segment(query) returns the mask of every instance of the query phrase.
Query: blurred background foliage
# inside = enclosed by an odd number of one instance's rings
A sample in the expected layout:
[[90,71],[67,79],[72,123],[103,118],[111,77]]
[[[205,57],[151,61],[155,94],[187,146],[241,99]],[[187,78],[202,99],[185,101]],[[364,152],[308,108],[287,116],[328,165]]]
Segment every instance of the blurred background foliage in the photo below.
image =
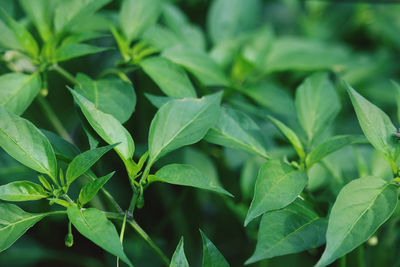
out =
[[[296,116],[293,112],[292,100],[296,88],[306,76],[317,70],[329,70],[338,90],[342,104],[342,110],[333,127],[325,135],[361,133],[348,97],[341,84],[342,78],[390,115],[395,125],[400,125],[396,104],[394,87],[390,80],[400,80],[400,4],[393,3],[338,1],[301,1],[297,0],[265,1],[250,0],[241,6],[237,1],[178,0],[172,1],[186,16],[192,26],[186,41],[210,54],[239,90],[225,89],[224,104],[245,111],[259,124],[269,151],[276,157],[295,155],[286,141],[265,118],[265,114],[273,114],[298,129]],[[191,163],[221,182],[227,190],[235,195],[234,200],[207,192],[156,183],[146,191],[144,209],[135,211],[136,220],[168,255],[172,255],[180,237],[184,235],[186,255],[193,266],[201,266],[201,241],[198,229],[203,229],[233,266],[240,266],[254,252],[257,229],[257,222],[243,228],[243,220],[251,200],[255,177],[264,160],[242,152],[213,145],[203,141],[193,146],[183,148],[162,159],[159,163],[172,162]],[[71,248],[66,248],[63,241],[67,231],[66,218],[55,217],[41,221],[9,249],[0,254],[0,266],[113,266],[114,258],[75,232],[75,245]],[[390,177],[391,170],[370,145],[360,145],[355,148],[347,147],[329,156],[310,170],[309,189],[317,195],[324,216],[342,186],[362,173]],[[115,21],[121,1],[113,1],[94,16],[88,17],[81,27],[104,33],[103,37],[91,42],[104,47],[114,47],[108,51],[68,61],[62,65],[73,74],[81,72],[95,78],[104,70],[114,66],[120,55],[108,26]],[[139,153],[145,151],[150,122],[157,109],[151,105],[144,93],[160,95],[158,87],[141,71],[136,71],[128,76],[132,80],[137,96],[137,105],[134,114],[125,125],[133,136]],[[79,148],[85,151],[89,146],[74,107],[72,97],[65,88],[67,82],[56,73],[49,75],[49,102]],[[368,243],[365,254],[369,266],[399,266],[399,233],[398,229],[399,211]],[[118,169],[114,179],[105,186],[123,206],[128,206],[130,198],[129,184],[122,166],[115,153],[109,153],[95,167],[95,172],[101,175]],[[160,262],[138,236],[128,230],[125,241],[125,250],[136,266],[162,266]],[[279,257],[253,264],[252,266],[312,266],[322,252],[320,248],[298,254]],[[2,184],[19,179],[35,177],[31,171],[0,150],[0,179]],[[39,105],[35,101],[23,115],[40,128],[56,131],[43,115]],[[0,0],[0,6],[24,23],[29,24],[17,0]],[[31,211],[45,211],[48,203],[44,200],[23,204],[21,208]],[[221,88],[202,86],[195,77],[191,76],[201,96]],[[10,60],[0,62],[0,73],[4,74],[15,68]],[[158,24],[173,30],[166,14],[161,15]],[[156,46],[159,36],[148,34],[144,39]],[[347,261],[350,266],[357,255],[350,254]],[[92,204],[104,209],[102,202]]]

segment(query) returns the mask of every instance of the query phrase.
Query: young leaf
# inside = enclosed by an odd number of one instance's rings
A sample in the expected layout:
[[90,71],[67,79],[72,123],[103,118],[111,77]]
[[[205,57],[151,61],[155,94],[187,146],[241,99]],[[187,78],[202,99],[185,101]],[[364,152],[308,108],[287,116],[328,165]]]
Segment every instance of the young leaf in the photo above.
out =
[[108,50],[109,48],[98,47],[96,46],[85,44],[66,44],[56,49],[55,54],[55,56],[53,60],[56,62],[60,62],[87,55],[102,52]]
[[169,29],[164,26],[156,24],[148,28],[142,35],[141,40],[156,48],[161,51],[167,48],[175,46],[180,44],[181,42],[180,38],[173,32]]
[[169,267],[189,267],[189,264],[185,255],[184,248],[184,242],[183,237],[182,237],[172,257]]
[[297,153],[300,158],[304,158],[305,154],[303,146],[300,140],[294,131],[290,128],[280,121],[276,119],[271,116],[268,116],[268,118],[286,137],[293,146]]
[[69,219],[76,229],[84,236],[108,252],[118,257],[130,266],[134,266],[132,264],[125,254],[122,247],[119,237],[118,233],[115,227],[106,217],[102,212],[98,210],[93,208],[85,209],[80,209],[75,206],[69,206],[67,210],[68,216]]
[[125,161],[129,161],[133,157],[134,151],[134,143],[132,138],[128,131],[120,124],[120,122],[111,115],[103,112],[95,107],[95,104],[85,98],[74,90],[70,90],[73,95],[76,102],[80,107],[84,115],[90,124],[100,137],[104,139],[108,144],[113,144],[120,143],[114,148],[122,159]]
[[109,174],[92,181],[86,184],[81,190],[79,194],[79,202],[83,205],[89,202],[97,193],[108,181],[114,174],[116,172],[113,172]]
[[283,255],[291,254],[318,247],[325,243],[325,236],[327,225],[327,220],[318,216],[312,209],[301,200],[298,197],[293,203],[283,209],[265,213],[262,218],[259,229],[256,249],[254,253],[246,262],[247,265],[261,260]]
[[16,181],[0,186],[0,199],[6,201],[26,201],[42,199],[47,197],[48,195],[42,186],[32,182],[28,181]]
[[362,144],[367,142],[364,136],[356,135],[341,135],[332,137],[320,144],[316,147],[307,155],[306,160],[306,164],[308,168],[328,155],[346,146],[356,144]]
[[41,88],[41,81],[39,73],[34,73],[30,75],[19,73],[10,73],[0,76],[0,88],[2,88],[0,91],[0,105],[7,109],[9,111],[17,115],[21,115],[29,106],[37,95]]
[[158,56],[154,56],[142,60],[140,64],[144,71],[160,88],[167,96],[179,98],[188,97],[197,97],[196,92],[185,71],[180,67],[167,59]]
[[291,166],[280,160],[273,159],[268,161],[261,167],[256,182],[254,196],[249,209],[245,222],[245,226],[255,218],[269,211],[280,209],[285,207],[294,201],[296,198],[302,191],[307,183],[307,176],[304,172],[293,169]]
[[51,29],[51,22],[54,5],[56,1],[40,0],[33,1],[27,0],[20,0],[19,2],[21,6],[29,18],[33,23],[37,29],[43,41],[48,41],[52,34]]
[[373,177],[355,179],[342,188],[330,213],[326,239],[327,244],[324,253],[316,266],[325,266],[331,263],[336,259],[348,253],[369,239],[375,232],[392,214],[397,204],[397,188],[394,184],[388,183],[381,179]]
[[222,107],[218,121],[207,133],[204,139],[209,142],[220,145],[236,149],[239,149],[266,158],[270,158],[266,150],[262,135],[261,136],[259,126],[249,117],[244,113],[228,108]]
[[163,167],[156,172],[155,176],[151,176],[149,180],[151,182],[158,181],[178,185],[189,186],[209,190],[216,192],[225,194],[231,196],[233,196],[224,189],[218,184],[217,184],[209,177],[203,173],[193,166],[185,164],[170,164]]
[[202,83],[207,86],[219,86],[217,85],[225,86],[229,85],[229,80],[225,75],[220,68],[211,57],[201,50],[197,50],[189,47],[181,46],[174,46],[163,51],[162,56],[183,67],[195,76]]
[[302,84],[297,88],[296,92],[295,103],[300,123],[306,134],[310,143],[313,139],[313,138],[323,132],[332,122],[339,112],[341,107],[340,102],[334,87],[330,81],[327,73],[315,73],[304,80]]
[[112,78],[93,80],[88,76],[79,72],[76,77],[76,78],[81,85],[81,87],[76,86],[74,90],[93,103],[94,103],[96,108],[104,112],[112,115],[122,123],[126,122],[131,116],[136,105],[136,95],[132,84],[124,81],[118,78]]
[[0,203],[0,212],[1,216],[0,229],[0,252],[1,252],[8,248],[19,238],[31,227],[47,215],[43,213],[32,214],[24,211],[16,205],[5,203]]
[[161,0],[124,0],[122,3],[119,16],[121,28],[128,42],[129,43],[134,40],[138,38],[148,27],[156,23],[160,14],[161,10]]
[[0,146],[11,156],[23,164],[32,169],[41,173],[44,173],[50,176],[53,182],[57,183],[57,165],[54,152],[47,138],[29,121],[9,112],[0,106]]
[[42,133],[46,136],[53,148],[55,153],[56,157],[64,161],[69,162],[76,156],[80,153],[79,149],[74,145],[70,143],[54,133],[53,132],[42,129],[40,129]]
[[395,136],[396,130],[390,119],[383,111],[373,104],[371,103],[354,90],[350,85],[346,84],[348,92],[355,110],[358,120],[363,132],[369,141],[384,157],[390,161],[395,162],[398,157],[400,150]]
[[103,156],[103,155],[116,146],[117,145],[109,145],[107,146],[101,147],[86,151],[76,156],[68,166],[66,173],[66,179],[67,185],[69,185],[77,178],[83,174]]
[[216,123],[220,109],[220,104],[222,93],[216,93],[198,99],[192,98],[188,98],[177,100],[171,100],[161,107],[156,114],[151,123],[149,133],[149,165],[153,164],[157,159],[171,151],[183,146],[192,144],[201,140],[209,129]]
[[231,266],[229,264],[224,257],[211,241],[210,241],[204,233],[200,230],[201,235],[203,244],[203,250],[202,267],[227,267]]

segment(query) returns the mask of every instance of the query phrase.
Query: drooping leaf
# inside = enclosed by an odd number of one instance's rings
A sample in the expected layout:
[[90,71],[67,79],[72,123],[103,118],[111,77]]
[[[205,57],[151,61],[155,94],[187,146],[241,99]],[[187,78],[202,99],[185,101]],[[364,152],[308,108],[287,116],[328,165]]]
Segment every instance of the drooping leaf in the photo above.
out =
[[48,195],[42,186],[32,182],[28,181],[16,181],[0,186],[0,199],[7,201],[25,201],[42,199],[47,197]]
[[184,164],[170,164],[163,167],[156,172],[155,176],[151,176],[149,179],[150,182],[158,181],[178,185],[189,186],[213,191],[231,196],[231,194],[224,189],[218,184],[215,183],[211,178],[204,174],[192,165]]
[[60,62],[87,55],[102,52],[108,50],[109,48],[98,47],[96,46],[80,43],[82,44],[66,44],[56,49],[55,54],[55,56],[53,60],[56,62]]
[[265,213],[262,218],[259,229],[256,249],[254,253],[245,263],[250,264],[261,260],[283,255],[295,253],[317,247],[325,243],[325,236],[327,225],[327,220],[318,216],[305,202],[297,198],[293,203],[283,209]]
[[80,209],[75,206],[71,206],[67,208],[68,217],[69,219],[76,229],[84,236],[108,252],[118,257],[130,266],[134,266],[132,264],[125,254],[122,247],[119,237],[118,233],[115,227],[106,217],[102,212],[98,210],[93,208],[85,209]]
[[96,180],[91,181],[84,186],[81,190],[79,194],[79,202],[83,205],[89,202],[97,193],[108,181],[114,174],[116,172],[112,172],[112,173],[96,179]]
[[11,156],[28,167],[41,173],[44,173],[50,176],[54,182],[56,182],[57,176],[57,165],[55,155],[53,149],[48,140],[31,122],[9,112],[0,106],[0,146]]
[[231,266],[229,264],[224,257],[216,247],[207,237],[200,229],[203,245],[203,250],[202,267],[227,267]]
[[306,160],[306,164],[308,168],[328,155],[346,146],[356,144],[362,144],[367,142],[364,136],[356,135],[341,135],[332,137],[320,144],[316,147],[307,155]]
[[75,86],[76,91],[94,104],[96,108],[104,112],[112,115],[122,123],[126,122],[131,116],[136,105],[136,95],[133,86],[129,83],[117,78],[112,78],[93,80],[88,76],[79,72],[76,78],[81,85],[81,87]]
[[285,207],[294,201],[296,198],[302,191],[307,183],[307,176],[304,172],[296,170],[281,160],[274,159],[268,161],[261,167],[256,182],[254,196],[249,209],[245,222],[245,226],[255,218],[269,211],[280,209]]
[[0,203],[0,212],[1,216],[0,223],[0,252],[1,252],[7,249],[31,227],[47,215],[44,213],[40,213],[32,214],[24,211],[16,205],[5,203]]
[[41,81],[39,73],[34,73],[30,75],[19,73],[9,73],[4,75],[0,76],[0,105],[7,109],[9,111],[17,115],[21,115],[29,106],[37,95],[41,88]]
[[169,267],[189,267],[189,264],[186,258],[184,250],[184,242],[183,237],[182,237],[179,242],[175,251],[172,257]]
[[245,151],[266,158],[270,158],[265,148],[265,144],[261,135],[259,126],[248,116],[244,113],[233,109],[222,107],[219,118],[215,126],[210,129],[205,137],[205,140],[212,143],[228,147]]
[[297,88],[296,92],[295,103],[300,124],[307,135],[309,143],[318,135],[322,133],[332,122],[339,112],[341,107],[340,101],[333,85],[330,81],[327,73],[315,73],[304,80],[302,84]]
[[67,185],[69,185],[76,179],[83,174],[93,165],[106,153],[110,150],[116,146],[114,145],[109,145],[107,146],[101,147],[89,150],[82,153],[76,156],[68,166],[66,173],[66,181]]
[[41,128],[41,132],[46,136],[53,148],[56,156],[58,158],[68,162],[72,160],[74,157],[80,153],[79,149],[74,145],[70,143],[54,133],[53,132],[42,129]]
[[196,92],[185,71],[179,67],[179,66],[165,58],[155,56],[144,59],[140,64],[144,71],[160,88],[167,96],[179,98],[188,97],[196,97]]
[[400,151],[395,135],[396,130],[389,117],[383,111],[363,97],[347,84],[346,84],[348,92],[357,116],[360,126],[366,137],[369,141],[384,157],[390,161],[396,161]]
[[209,129],[216,123],[220,109],[221,93],[216,93],[199,99],[189,98],[175,100],[171,100],[161,107],[156,114],[151,123],[149,133],[149,164],[154,163],[157,159],[171,151],[183,146],[195,143],[201,140]]
[[388,183],[380,178],[370,177],[355,179],[342,188],[330,213],[326,238],[327,245],[323,254],[316,266],[326,266],[338,258],[348,253],[369,239],[375,232],[392,214],[397,204],[397,188],[394,184]]

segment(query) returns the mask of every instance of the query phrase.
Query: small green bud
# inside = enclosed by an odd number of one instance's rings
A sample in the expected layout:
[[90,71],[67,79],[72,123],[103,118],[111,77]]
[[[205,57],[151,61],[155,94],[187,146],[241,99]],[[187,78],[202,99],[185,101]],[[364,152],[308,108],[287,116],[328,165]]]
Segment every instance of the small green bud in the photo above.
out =
[[70,233],[68,233],[65,238],[65,246],[68,247],[72,247],[73,245],[74,240],[73,239],[73,235]]

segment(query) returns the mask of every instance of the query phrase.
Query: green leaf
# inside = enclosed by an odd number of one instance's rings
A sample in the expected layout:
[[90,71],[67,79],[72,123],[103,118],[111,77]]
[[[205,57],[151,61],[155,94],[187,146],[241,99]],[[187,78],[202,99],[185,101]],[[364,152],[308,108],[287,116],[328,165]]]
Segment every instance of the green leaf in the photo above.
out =
[[66,44],[56,49],[55,56],[53,61],[58,62],[69,60],[73,58],[79,57],[91,54],[102,52],[110,49],[108,48],[104,48],[86,44]]
[[196,92],[185,71],[175,64],[167,59],[157,56],[147,58],[140,62],[140,64],[144,71],[160,88],[167,96],[179,98],[188,97],[196,97]]
[[67,208],[68,217],[69,219],[76,229],[84,236],[108,252],[118,257],[130,266],[134,266],[132,264],[125,254],[123,250],[122,245],[120,241],[118,233],[115,227],[106,217],[102,212],[98,210],[93,208],[85,209],[80,209],[75,206],[71,206]]
[[164,96],[160,96],[146,93],[144,93],[145,97],[150,101],[150,103],[158,109],[162,107],[161,106],[168,102],[170,99],[171,101],[171,97]]
[[244,113],[233,109],[222,107],[218,121],[208,132],[204,139],[209,142],[228,147],[245,151],[266,158],[270,158],[266,150],[263,138],[259,126],[248,116]]
[[184,242],[183,237],[182,237],[172,257],[169,267],[189,267],[189,264],[185,255],[184,248]]
[[112,173],[96,179],[96,180],[91,181],[84,186],[81,190],[79,194],[79,202],[83,205],[89,202],[97,193],[108,181],[114,174],[116,172],[112,172]]
[[124,0],[122,3],[119,16],[121,28],[128,42],[129,43],[134,40],[140,37],[141,34],[150,26],[156,23],[160,14],[161,10],[161,4],[160,0]]
[[191,98],[187,98],[176,100],[171,100],[162,106],[158,111],[151,122],[148,141],[149,147],[149,165],[152,165],[157,159],[171,151],[186,145],[190,145],[199,141],[204,137],[209,128],[213,126],[217,121],[220,110],[220,104],[222,93],[216,93],[199,99]]
[[397,204],[397,188],[394,184],[388,183],[381,179],[373,177],[355,179],[342,188],[333,206],[330,214],[326,238],[327,245],[323,254],[316,266],[325,266],[331,263],[336,259],[348,253],[369,239],[376,231],[391,215],[394,211]]
[[1,216],[0,225],[0,252],[1,252],[7,249],[31,227],[47,215],[44,213],[40,213],[32,214],[24,211],[16,205],[5,203],[0,203],[0,212]]
[[151,182],[159,181],[171,184],[187,186],[214,191],[215,192],[222,193],[227,195],[232,196],[231,194],[224,189],[218,184],[215,183],[211,178],[204,174],[192,165],[182,164],[170,164],[163,167],[155,173],[155,177],[151,176],[149,180]]
[[204,233],[200,230],[201,235],[203,244],[203,250],[202,267],[227,267],[231,266],[229,264],[224,257],[211,241],[210,241]]
[[399,123],[400,121],[400,85],[397,83],[393,81],[392,82],[394,86],[395,93],[395,97],[397,109],[397,119]]
[[264,214],[261,221],[259,229],[256,249],[253,255],[247,260],[245,264],[250,264],[261,260],[289,254],[301,252],[309,249],[318,247],[325,243],[325,236],[327,225],[327,220],[318,216],[305,202],[298,198],[291,204],[283,209],[269,212]]
[[80,107],[84,115],[89,123],[101,138],[109,144],[113,144],[120,143],[114,148],[121,158],[125,161],[129,161],[133,157],[134,151],[134,143],[132,138],[128,131],[122,126],[120,122],[111,115],[103,112],[95,107],[95,104],[85,98],[74,90],[70,90],[73,95],[76,102]]
[[169,29],[164,26],[160,25],[154,25],[150,27],[142,34],[141,40],[146,42],[147,43],[160,50],[160,51],[167,48],[172,47],[181,43],[181,41],[179,37],[173,32]]
[[4,23],[12,32],[14,36],[13,40],[17,40],[18,42],[21,46],[31,57],[35,58],[38,56],[39,50],[38,45],[36,41],[31,34],[27,31],[25,27],[20,24],[7,14],[7,12],[0,7],[0,18]]
[[256,182],[254,196],[249,209],[245,222],[245,226],[255,218],[269,211],[280,209],[285,207],[294,201],[296,198],[302,191],[307,183],[307,176],[304,172],[293,169],[292,167],[281,160],[274,159],[266,162],[260,169]]
[[19,2],[21,6],[29,18],[33,23],[37,29],[40,35],[44,41],[48,41],[52,34],[51,25],[50,21],[51,23],[55,3],[59,1],[39,0],[34,1],[28,0],[20,0]]
[[48,195],[42,186],[32,182],[28,181],[16,181],[0,186],[0,199],[7,201],[26,201],[42,199],[47,197]]
[[86,151],[76,156],[68,166],[66,173],[66,179],[67,185],[69,185],[76,179],[83,174],[103,156],[103,155],[116,146],[115,143],[114,145],[110,145]]
[[339,112],[341,107],[340,101],[333,85],[330,81],[327,73],[315,73],[304,80],[302,84],[297,88],[296,92],[295,103],[300,123],[307,135],[309,143],[317,136],[323,132],[332,122]]
[[203,51],[194,49],[189,47],[181,46],[174,46],[163,51],[162,56],[183,67],[191,73],[202,83],[207,86],[219,86],[217,85],[225,86],[229,85],[229,81],[227,77],[213,59]]
[[113,115],[116,119],[122,123],[126,122],[131,117],[136,105],[136,96],[133,85],[118,78],[112,78],[93,80],[88,76],[79,72],[76,78],[81,85],[81,87],[76,86],[74,90],[96,105],[94,106],[101,111]]
[[303,146],[299,138],[295,132],[290,128],[280,121],[276,119],[271,116],[268,116],[268,118],[284,135],[290,142],[293,146],[297,153],[302,160],[305,156],[305,154]]
[[346,84],[348,92],[358,119],[360,125],[364,134],[369,141],[384,157],[390,161],[395,162],[400,152],[396,137],[393,135],[397,132],[389,117],[383,111],[363,97],[347,84]]
[[21,73],[8,73],[0,76],[0,105],[7,109],[9,111],[17,115],[21,115],[29,106],[37,95],[41,88],[41,81],[39,73],[34,73],[30,75],[25,74]]
[[364,136],[356,135],[341,135],[332,137],[320,144],[316,147],[307,155],[306,160],[306,164],[308,168],[328,155],[346,146],[356,144],[363,144],[367,142]]
[[56,157],[64,161],[69,162],[77,155],[80,153],[79,149],[74,145],[70,143],[54,133],[43,129],[41,129],[41,132],[46,136],[53,148],[55,153]]
[[11,156],[21,163],[34,170],[49,175],[54,182],[57,183],[57,165],[54,152],[47,138],[29,121],[9,112],[0,106],[0,146]]

